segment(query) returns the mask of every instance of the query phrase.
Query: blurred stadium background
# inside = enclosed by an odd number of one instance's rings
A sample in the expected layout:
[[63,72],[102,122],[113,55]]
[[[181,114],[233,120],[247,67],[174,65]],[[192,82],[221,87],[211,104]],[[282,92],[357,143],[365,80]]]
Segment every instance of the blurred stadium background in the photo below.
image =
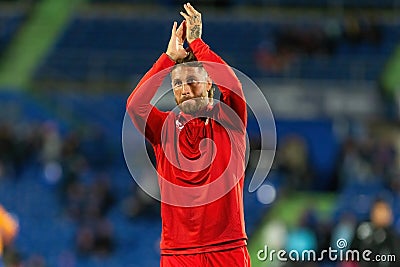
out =
[[[12,245],[6,248],[4,259],[7,266],[58,266],[63,267],[86,266],[158,266],[158,245],[161,225],[157,203],[148,198],[137,187],[126,168],[121,147],[121,131],[127,97],[138,80],[166,48],[173,19],[178,21],[181,2],[172,0],[0,0],[0,203],[19,220],[20,230]],[[278,144],[274,166],[264,184],[254,193],[245,192],[245,209],[250,252],[254,266],[283,266],[277,262],[268,263],[257,260],[257,251],[267,245],[272,248],[313,249],[319,250],[327,247],[341,237],[351,243],[358,223],[368,221],[371,205],[378,196],[390,204],[394,217],[391,227],[400,235],[400,46],[400,0],[205,0],[191,2],[203,12],[204,22],[203,36],[207,43],[229,63],[252,78],[263,91],[270,104],[276,120]],[[252,149],[258,147],[257,123],[250,117],[249,128]],[[333,262],[303,263],[298,266],[342,266]],[[252,171],[257,155],[252,153],[248,174]]]

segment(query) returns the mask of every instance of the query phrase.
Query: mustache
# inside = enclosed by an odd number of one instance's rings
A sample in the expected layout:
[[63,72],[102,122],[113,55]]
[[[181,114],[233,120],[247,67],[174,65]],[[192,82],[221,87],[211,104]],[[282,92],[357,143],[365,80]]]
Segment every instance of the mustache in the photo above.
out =
[[181,102],[183,102],[187,100],[189,100],[194,98],[196,97],[182,97],[181,100]]
[[197,101],[201,100],[205,98],[204,96],[184,96],[181,98],[181,102],[183,102],[187,100],[193,99],[193,100]]
[[200,97],[195,97],[197,96],[192,97],[188,96],[190,97],[183,97],[181,98],[181,102],[179,103],[182,103],[186,101],[187,100],[191,100],[192,99],[196,101],[196,102],[200,99],[202,98]]

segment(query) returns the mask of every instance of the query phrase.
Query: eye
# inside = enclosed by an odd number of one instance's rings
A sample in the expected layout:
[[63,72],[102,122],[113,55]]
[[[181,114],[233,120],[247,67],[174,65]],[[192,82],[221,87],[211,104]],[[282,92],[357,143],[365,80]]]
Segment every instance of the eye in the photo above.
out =
[[182,85],[182,81],[179,80],[175,80],[177,81],[174,81],[173,86],[176,87],[180,87]]
[[197,83],[197,81],[193,78],[191,78],[187,80],[187,84],[190,84],[188,85],[193,84]]

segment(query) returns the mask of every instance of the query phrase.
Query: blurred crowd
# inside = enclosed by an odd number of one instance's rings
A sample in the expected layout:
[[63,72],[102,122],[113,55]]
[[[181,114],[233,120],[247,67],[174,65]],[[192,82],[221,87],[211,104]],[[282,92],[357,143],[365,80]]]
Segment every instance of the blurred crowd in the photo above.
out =
[[[77,255],[82,257],[95,255],[100,256],[111,254],[114,249],[114,243],[113,226],[107,218],[107,214],[115,203],[114,193],[111,188],[108,168],[113,164],[113,154],[105,137],[99,128],[91,126],[85,127],[76,131],[62,133],[56,123],[52,122],[16,124],[4,123],[0,125],[0,185],[3,179],[16,183],[21,179],[39,179],[39,177],[26,177],[32,174],[31,170],[38,170],[42,173],[46,183],[55,187],[59,192],[59,199],[62,209],[61,213],[66,219],[71,220],[76,224],[75,243],[75,250]],[[16,266],[26,259],[26,266],[45,267],[45,260],[39,255],[33,255],[32,258],[23,259],[18,255],[18,248],[13,247],[4,255],[5,261],[9,260],[10,266]]]
[[[363,261],[335,262],[328,259],[324,262],[288,262],[284,267],[299,266],[334,266],[345,267],[388,266],[395,267],[400,266],[400,169],[400,129],[396,124],[384,122],[377,122],[361,127],[356,131],[345,136],[342,141],[335,166],[335,172],[331,179],[331,188],[339,194],[332,214],[326,218],[321,219],[320,215],[314,208],[315,203],[309,203],[296,225],[292,228],[279,221],[271,221],[268,240],[285,240],[281,242],[272,242],[275,247],[291,251],[315,250],[317,254],[328,248],[338,249],[337,241],[343,239],[349,245],[342,250],[356,249],[362,252],[368,249],[372,251],[371,258],[377,255],[395,255],[397,262],[384,262],[380,263]],[[294,135],[286,139],[278,148],[276,160],[276,171],[283,177],[280,191],[282,195],[288,195],[297,191],[308,191],[312,190],[317,178],[313,169],[306,141],[299,136]]]
[[383,136],[373,137],[371,136],[357,140],[353,137],[347,138],[343,144],[339,156],[336,169],[337,173],[337,179],[338,187],[342,188],[351,183],[368,183],[379,182],[394,193],[400,195],[400,149],[398,141],[399,133],[397,133],[393,136]]
[[[288,227],[280,221],[274,220],[270,222],[266,232],[270,249],[280,250],[281,249],[286,252],[285,256],[288,260],[283,263],[271,263],[271,266],[300,267],[376,267],[380,266],[395,267],[400,266],[399,257],[400,235],[395,230],[393,226],[393,212],[390,205],[384,199],[377,199],[371,207],[368,220],[358,222],[352,214],[346,214],[337,221],[329,219],[322,219],[310,202],[310,207],[305,208],[297,223],[292,227]],[[371,250],[371,254],[362,254],[367,250]],[[309,254],[305,251],[314,251],[316,254]],[[374,260],[379,259],[388,259],[380,262]],[[358,251],[358,253],[352,254],[354,251]]]
[[289,69],[300,57],[312,57],[317,56],[324,57],[329,57],[333,55],[337,52],[339,46],[344,44],[350,47],[357,48],[363,45],[368,45],[372,47],[379,47],[382,42],[383,35],[382,30],[378,22],[372,17],[358,17],[348,16],[343,22],[333,19],[328,19],[321,25],[315,24],[298,26],[294,25],[283,25],[275,30],[272,34],[267,36],[261,41],[255,54],[255,60],[262,69],[273,72],[279,73]]
[[[338,150],[334,165],[334,170],[328,180],[330,184],[324,187],[329,190],[340,191],[347,186],[358,183],[365,184],[377,182],[395,194],[400,195],[400,130],[394,123],[376,122],[377,123],[365,124],[359,123],[359,130],[346,134],[340,138]],[[310,154],[309,144],[304,137],[298,134],[293,134],[281,139],[278,145],[274,166],[275,170],[284,177],[282,184],[283,190],[295,191],[302,190],[313,190],[317,182],[316,164],[313,160]]]

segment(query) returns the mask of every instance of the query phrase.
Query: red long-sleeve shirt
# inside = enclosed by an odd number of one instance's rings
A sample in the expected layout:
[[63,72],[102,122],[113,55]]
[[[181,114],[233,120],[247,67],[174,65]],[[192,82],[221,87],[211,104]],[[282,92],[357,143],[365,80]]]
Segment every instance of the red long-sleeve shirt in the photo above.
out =
[[202,62],[207,72],[221,92],[220,103],[210,106],[194,115],[170,112],[162,112],[149,103],[175,62],[163,53],[153,66],[145,75],[129,97],[127,103],[128,112],[134,124],[152,144],[156,156],[158,177],[161,194],[161,215],[162,221],[161,254],[189,254],[229,249],[245,245],[247,238],[245,231],[243,203],[243,184],[245,164],[245,128],[247,120],[246,105],[241,85],[231,68],[199,38],[189,45],[198,60]]

